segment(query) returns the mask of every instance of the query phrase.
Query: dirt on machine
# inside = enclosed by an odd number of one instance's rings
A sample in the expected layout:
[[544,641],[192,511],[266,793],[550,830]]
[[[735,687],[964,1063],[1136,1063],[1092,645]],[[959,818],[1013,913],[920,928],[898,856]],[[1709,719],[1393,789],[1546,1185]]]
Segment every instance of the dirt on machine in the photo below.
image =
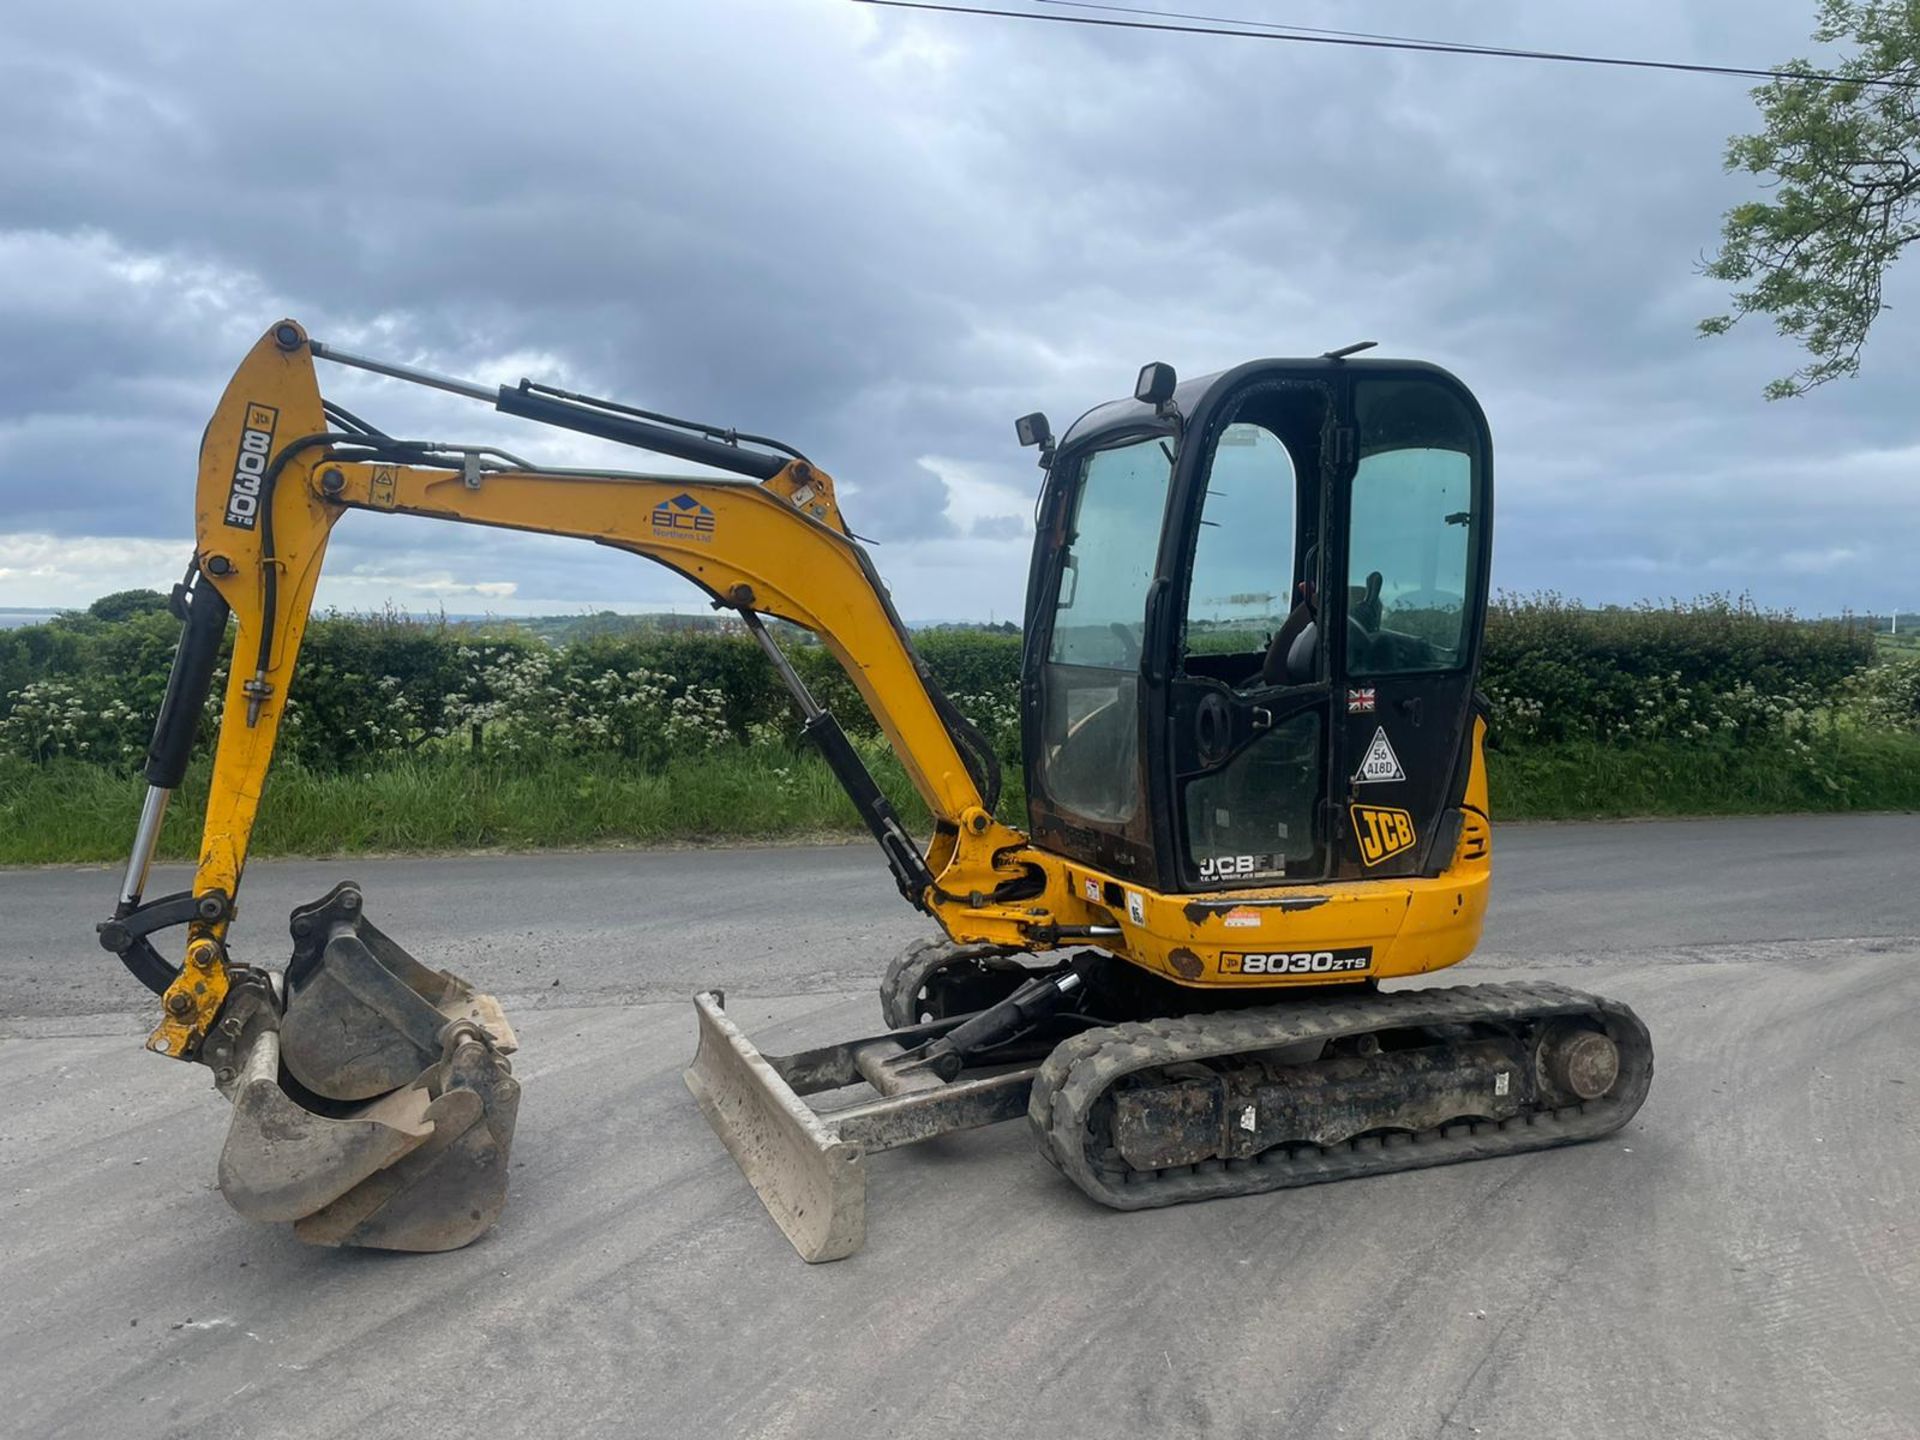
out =
[[[1138,1209],[1541,1150],[1616,1131],[1643,1103],[1653,1072],[1647,1028],[1621,1003],[1542,983],[1440,987],[1421,978],[1470,956],[1481,932],[1493,859],[1479,677],[1492,545],[1492,445],[1479,403],[1445,370],[1346,348],[1310,358],[1259,360],[1183,383],[1164,363],[1143,368],[1131,396],[1090,410],[1058,437],[1039,412],[1016,422],[1042,473],[1026,607],[1021,698],[1025,823],[1003,815],[996,753],[932,680],[822,469],[783,442],[531,382],[491,387],[340,350],[283,320],[243,360],[210,422],[201,451],[194,555],[172,601],[184,628],[146,764],[147,795],[118,904],[100,938],[161,1001],[151,1051],[208,1067],[233,1114],[217,1177],[235,1210],[319,1244],[443,1251],[472,1242],[501,1215],[518,1104],[513,1031],[499,1003],[453,971],[422,962],[369,921],[360,888],[348,882],[292,912],[285,960],[246,961],[230,947],[246,856],[332,527],[349,513],[396,514],[578,537],[667,565],[735,613],[766,656],[930,935],[885,966],[873,1030],[823,1047],[767,1054],[726,1013],[722,976],[695,1000],[697,1050],[685,1083],[772,1218],[805,1260],[836,1260],[864,1243],[868,1157],[944,1133],[1025,1117],[1044,1159],[1100,1206]],[[538,467],[501,448],[396,438],[321,396],[319,360],[455,393],[514,416],[702,464],[717,477]],[[925,842],[908,833],[835,718],[809,692],[765,622],[772,616],[818,635],[865,700],[934,820]],[[146,877],[229,631],[232,655],[194,880],[188,891],[149,899]],[[178,964],[153,938],[184,927]]]

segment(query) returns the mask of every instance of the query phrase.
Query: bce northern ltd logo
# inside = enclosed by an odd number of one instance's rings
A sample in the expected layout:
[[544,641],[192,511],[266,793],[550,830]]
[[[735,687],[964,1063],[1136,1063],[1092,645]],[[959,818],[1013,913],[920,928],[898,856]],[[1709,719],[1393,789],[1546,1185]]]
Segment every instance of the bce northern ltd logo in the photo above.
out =
[[716,519],[711,509],[686,492],[656,504],[652,513],[652,528],[656,537],[681,539],[709,543],[716,527]]

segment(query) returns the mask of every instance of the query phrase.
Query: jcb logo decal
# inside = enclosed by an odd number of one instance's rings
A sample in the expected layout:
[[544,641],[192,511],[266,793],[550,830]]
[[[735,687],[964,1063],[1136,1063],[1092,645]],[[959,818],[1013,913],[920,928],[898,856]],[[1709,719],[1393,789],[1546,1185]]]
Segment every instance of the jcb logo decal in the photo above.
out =
[[226,526],[251,530],[257,526],[264,473],[268,466],[278,418],[277,408],[250,403],[246,408],[244,423],[224,517]]
[[1417,841],[1411,813],[1402,809],[1357,804],[1350,807],[1363,865],[1371,867],[1412,848]]

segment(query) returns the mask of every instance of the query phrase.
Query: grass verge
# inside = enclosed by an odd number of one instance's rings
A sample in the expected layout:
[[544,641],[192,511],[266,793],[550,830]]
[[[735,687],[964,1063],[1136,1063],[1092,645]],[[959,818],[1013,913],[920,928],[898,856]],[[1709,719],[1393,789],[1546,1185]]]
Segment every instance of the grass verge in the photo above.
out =
[[[292,765],[275,767],[253,840],[253,853],[262,856],[783,839],[860,830],[859,821],[826,767],[812,754],[765,748],[685,761],[658,775],[610,759],[551,759],[535,764],[479,764],[458,756],[401,759],[371,770],[324,774]],[[1708,745],[1663,741],[1625,747],[1578,743],[1492,752],[1489,761],[1495,820],[1751,814],[1805,811],[1920,809],[1920,736],[1833,730],[1811,747]],[[0,864],[113,861],[126,854],[144,789],[139,780],[76,762],[0,766]],[[163,836],[162,859],[192,859],[202,822],[207,772],[201,764],[178,793]],[[870,764],[910,830],[925,830],[928,818],[896,760],[884,753]],[[1025,811],[1017,774],[1010,774],[1000,812],[1019,824]]]
[[[755,749],[684,761],[659,775],[610,759],[555,759],[532,765],[476,764],[457,757],[410,758],[351,773],[321,773],[290,765],[274,767],[251,844],[254,855],[532,848],[717,840],[748,841],[860,830],[858,818],[826,766],[814,755]],[[117,860],[130,843],[144,789],[143,781],[79,763],[0,769],[0,865]],[[203,822],[207,773],[198,764],[174,798],[163,835],[161,859],[192,859]],[[924,828],[928,817],[897,761],[887,755],[870,765],[910,828]],[[1004,802],[1021,808],[1015,780]]]
[[1763,744],[1702,743],[1662,740],[1627,746],[1569,742],[1529,749],[1489,752],[1489,776],[1495,820],[1740,815],[1777,813],[1920,809],[1920,736],[1902,733],[1870,733],[1834,726],[1809,742],[1775,741]]

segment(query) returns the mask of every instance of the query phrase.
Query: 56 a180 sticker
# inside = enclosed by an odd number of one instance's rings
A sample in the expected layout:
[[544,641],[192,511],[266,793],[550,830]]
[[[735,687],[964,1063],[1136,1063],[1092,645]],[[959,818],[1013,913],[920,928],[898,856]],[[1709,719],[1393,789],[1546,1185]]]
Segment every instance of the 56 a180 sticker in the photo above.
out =
[[1366,784],[1400,782],[1408,778],[1391,744],[1384,726],[1378,726],[1353,779],[1353,784]]
[[1220,973],[1224,975],[1324,975],[1365,973],[1371,969],[1373,954],[1371,946],[1339,949],[1268,952],[1223,952],[1220,957]]

